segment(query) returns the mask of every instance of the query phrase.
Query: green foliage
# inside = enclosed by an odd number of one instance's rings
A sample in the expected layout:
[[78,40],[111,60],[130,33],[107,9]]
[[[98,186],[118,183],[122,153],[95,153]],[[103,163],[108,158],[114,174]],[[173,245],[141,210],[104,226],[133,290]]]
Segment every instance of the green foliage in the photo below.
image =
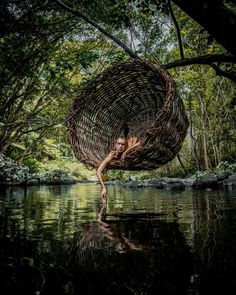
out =
[[[210,172],[212,172],[217,175],[218,175],[225,172],[236,172],[236,163],[230,163],[227,161],[221,161],[217,166],[217,167]],[[191,176],[194,178],[199,178],[208,174],[209,174],[209,171],[195,171],[193,175]]]
[[230,163],[227,161],[223,161],[221,162],[220,162],[217,166],[215,170],[218,174],[219,173],[227,171],[236,172],[236,163]]
[[192,176],[192,178],[196,179],[201,178],[201,177],[209,174],[209,171],[195,171],[195,172]]
[[[108,66],[130,57],[120,48],[78,17],[65,11],[53,1],[39,0],[26,1],[8,0],[1,5],[0,72],[1,81],[0,96],[0,141],[1,151],[22,163],[27,164],[32,171],[44,171],[51,167],[65,169],[77,177],[91,177],[95,172],[89,172],[75,160],[67,140],[67,133],[65,119],[70,104],[81,86]],[[235,88],[229,80],[215,75],[215,71],[206,66],[194,65],[169,70],[176,82],[177,89],[183,100],[191,123],[193,143],[188,136],[182,148],[181,155],[184,165],[189,174],[195,171],[233,169],[235,164],[228,164],[236,160],[236,121]],[[161,63],[167,63],[179,58],[179,46],[175,27],[170,15],[167,1],[142,0],[118,1],[107,0],[101,1],[74,0],[68,2],[73,8],[84,13],[94,21],[135,51],[141,58],[161,61]],[[200,26],[174,5],[171,5],[180,28],[185,57],[226,52]],[[179,163],[174,160],[170,165],[150,172],[108,172],[107,177],[111,179],[129,180],[131,176],[141,179],[162,176],[182,176],[186,175]],[[235,71],[232,64],[222,64],[220,68]]]
[[95,177],[95,171],[93,170],[89,170],[75,159],[71,158],[60,157],[60,158],[53,160],[47,161],[49,160],[44,160],[37,163],[37,172],[51,172],[54,170],[60,169],[66,171],[68,175],[74,178],[79,180],[83,179],[87,180]]
[[30,173],[37,173],[41,171],[40,168],[40,162],[36,160],[36,159],[31,156],[29,157],[22,162],[22,164],[28,166],[30,170]]

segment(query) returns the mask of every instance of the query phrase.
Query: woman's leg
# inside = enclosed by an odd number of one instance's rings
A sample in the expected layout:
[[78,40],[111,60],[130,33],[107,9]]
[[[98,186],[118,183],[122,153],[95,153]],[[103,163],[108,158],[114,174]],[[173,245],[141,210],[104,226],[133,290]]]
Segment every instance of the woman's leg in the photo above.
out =
[[137,137],[132,137],[128,139],[128,147],[132,147],[133,145],[137,143],[138,140]]

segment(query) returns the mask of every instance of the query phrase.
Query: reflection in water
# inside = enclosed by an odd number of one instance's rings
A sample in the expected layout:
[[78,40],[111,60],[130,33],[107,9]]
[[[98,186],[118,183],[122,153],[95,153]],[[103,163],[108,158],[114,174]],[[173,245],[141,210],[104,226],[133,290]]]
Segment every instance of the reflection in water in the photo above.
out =
[[104,205],[98,215],[98,222],[93,222],[84,225],[84,230],[75,236],[70,249],[68,265],[69,272],[73,274],[72,279],[76,294],[94,294],[101,289],[103,294],[186,294],[190,284],[190,280],[193,273],[194,260],[192,255],[183,235],[179,230],[177,223],[158,220],[159,215],[152,214],[149,218],[147,213],[143,219],[142,214],[132,214],[132,218],[128,215],[119,215],[119,218],[115,219],[106,220],[105,208]]
[[[107,205],[103,204],[99,213],[98,212],[98,216],[97,220],[101,230],[105,237],[112,241],[114,241],[115,245],[115,250],[120,253],[124,253],[130,250],[142,250],[144,249],[143,245],[140,244],[136,241],[132,241],[130,237],[130,233],[129,232],[129,237],[125,237],[125,236],[120,225],[121,224],[116,222],[114,223],[110,222],[106,222],[106,206]],[[127,214],[123,216],[127,216]]]
[[199,258],[199,264],[197,270],[196,268],[198,278],[197,279],[199,294],[236,294],[236,282],[235,278],[236,266],[236,200],[236,192],[234,191],[228,192],[227,197],[225,192],[217,191],[213,193],[208,191],[205,194],[203,198],[200,191],[193,191],[194,221],[194,234],[193,247]]
[[177,194],[166,190],[157,190],[152,188],[134,189],[111,187],[109,191],[108,208],[101,207],[100,194],[100,186],[79,184],[68,186],[17,187],[0,189],[0,295],[20,293],[25,294],[66,294],[70,295],[81,294],[95,294],[101,291],[106,294],[162,294],[213,295],[223,294],[232,295],[236,293],[236,281],[234,277],[236,270],[236,191],[202,191],[186,190]]

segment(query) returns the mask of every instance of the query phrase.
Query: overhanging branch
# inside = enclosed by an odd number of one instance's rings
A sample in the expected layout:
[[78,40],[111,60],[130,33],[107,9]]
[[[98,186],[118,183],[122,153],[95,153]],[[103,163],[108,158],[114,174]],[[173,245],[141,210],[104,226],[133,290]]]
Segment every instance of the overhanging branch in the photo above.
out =
[[176,60],[173,62],[162,65],[164,68],[169,69],[181,66],[186,66],[195,64],[199,64],[212,65],[210,64],[214,62],[223,63],[236,63],[236,56],[232,55],[218,54],[214,54],[216,55],[205,55],[189,58],[187,58]]
[[168,69],[179,67],[187,66],[196,64],[203,65],[208,65],[212,67],[216,72],[216,75],[220,75],[226,77],[231,80],[235,82],[236,82],[236,73],[234,72],[228,72],[221,69],[220,70],[219,64],[224,63],[236,63],[236,56],[232,55],[218,54],[214,54],[216,55],[204,55],[190,58],[186,58],[173,61],[173,62],[162,65],[163,68]]
[[104,34],[106,36],[113,41],[122,48],[124,49],[124,51],[128,53],[131,57],[135,58],[139,58],[139,56],[134,52],[124,43],[113,35],[108,32],[102,27],[87,16],[81,12],[70,7],[67,4],[60,0],[53,0],[53,1],[65,10],[81,18],[88,23]]
[[[196,64],[208,65],[214,68],[217,75],[221,75],[230,79],[233,81],[236,81],[236,74],[232,72],[227,72],[220,69],[216,63],[236,63],[236,56],[232,55],[218,54],[213,55],[209,55],[199,56],[191,58],[183,58],[183,54],[181,59],[175,61],[161,66],[168,69]],[[122,41],[111,34],[98,24],[96,23],[86,15],[79,11],[74,9],[69,6],[64,2],[60,0],[51,0],[53,1],[65,10],[81,18],[92,26],[98,30],[114,42],[133,58],[139,58],[139,56],[134,52],[124,43]]]

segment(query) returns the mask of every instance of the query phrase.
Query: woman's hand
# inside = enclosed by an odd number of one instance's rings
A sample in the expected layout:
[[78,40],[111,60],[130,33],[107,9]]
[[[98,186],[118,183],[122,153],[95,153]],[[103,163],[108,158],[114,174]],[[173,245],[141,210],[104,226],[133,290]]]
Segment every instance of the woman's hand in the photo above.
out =
[[105,188],[103,188],[101,194],[101,196],[103,204],[105,204],[107,200],[107,189]]

